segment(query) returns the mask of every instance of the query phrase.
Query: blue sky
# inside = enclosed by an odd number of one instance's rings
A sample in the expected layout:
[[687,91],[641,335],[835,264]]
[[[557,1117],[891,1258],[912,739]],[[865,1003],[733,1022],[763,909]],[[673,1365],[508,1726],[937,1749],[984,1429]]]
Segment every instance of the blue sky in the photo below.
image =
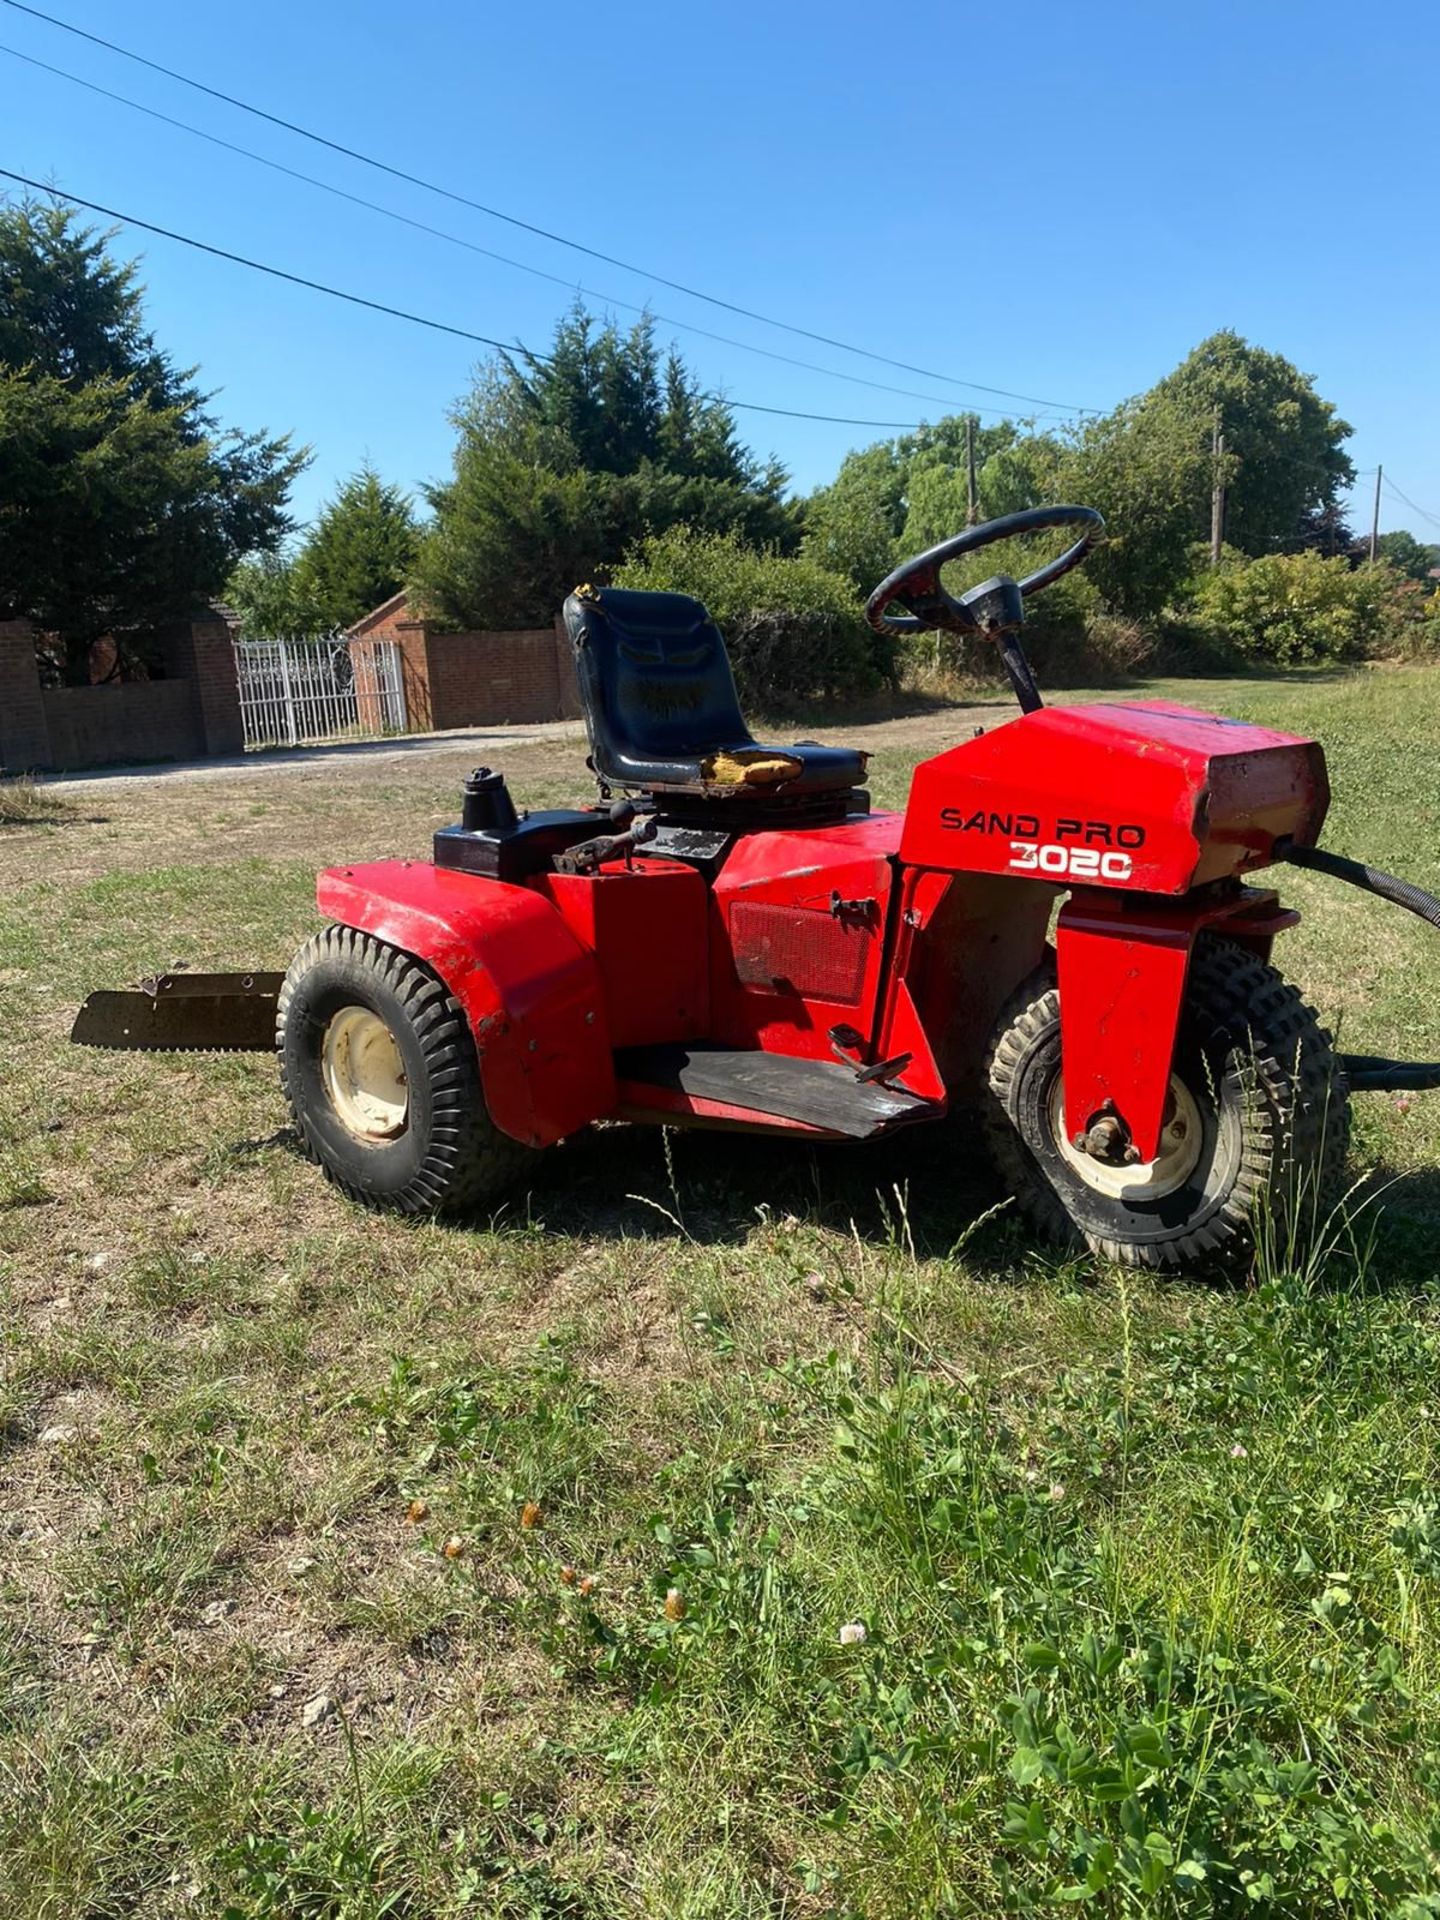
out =
[[[948,5],[688,0],[689,4],[388,5],[379,0],[251,0],[243,9],[178,0],[36,0],[50,12],[395,165],[693,287],[904,362],[1073,406],[1105,407],[1155,381],[1207,333],[1226,325],[1298,362],[1355,428],[1352,457],[1390,477],[1434,522],[1387,493],[1381,523],[1440,537],[1440,11],[1431,0],[1232,4]],[[921,378],[746,320],[377,174],[0,4],[0,43],[553,276],[560,286],[354,207],[0,53],[0,165],[287,269],[477,331],[542,346],[577,285],[754,346],[930,396],[922,400],[826,377],[661,323],[709,385],[767,406],[902,422],[1002,401],[961,385]],[[446,411],[467,385],[478,348],[270,280],[142,234],[118,242],[141,256],[155,332],[180,361],[198,363],[228,422],[290,430],[316,453],[295,500],[303,518],[364,458],[407,487],[446,472],[453,438]],[[741,413],[747,439],[809,488],[881,431]],[[1361,480],[1355,518],[1368,524],[1370,480]]]

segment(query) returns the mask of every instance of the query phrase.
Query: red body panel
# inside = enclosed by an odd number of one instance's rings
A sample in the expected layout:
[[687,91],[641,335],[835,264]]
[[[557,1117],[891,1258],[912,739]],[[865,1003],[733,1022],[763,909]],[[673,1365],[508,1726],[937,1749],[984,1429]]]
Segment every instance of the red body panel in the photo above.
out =
[[1066,1129],[1072,1135],[1086,1131],[1109,1102],[1122,1119],[1142,1160],[1150,1160],[1158,1149],[1179,1020],[1195,937],[1208,927],[1266,953],[1274,932],[1298,922],[1298,913],[1278,911],[1273,893],[1244,889],[1240,895],[1178,903],[1120,897],[1093,889],[1073,895],[1060,912],[1056,934]]
[[325,871],[316,885],[318,906],[329,918],[363,929],[427,962],[464,1008],[475,1036],[486,1103],[498,1127],[533,1146],[551,1144],[613,1110],[616,1084],[598,965],[549,901],[527,888],[411,862],[390,861]]
[[629,871],[617,866],[592,877],[552,874],[536,878],[535,890],[554,904],[574,934],[596,959],[611,1045],[620,1048],[707,1037],[710,1020],[708,965],[709,895],[705,881],[695,869],[669,860],[637,860]]
[[1322,751],[1309,740],[1159,702],[1040,709],[1023,715],[919,766],[914,776],[900,852],[906,864],[971,871],[1016,873],[1057,883],[1095,885],[1174,896],[1268,862],[1275,840],[1285,834],[1309,844],[1318,834],[1330,798]]
[[[838,1024],[855,1027],[868,1041],[873,1033],[886,922],[895,870],[891,859],[903,825],[900,815],[879,814],[833,827],[749,836],[738,841],[713,886],[711,910],[711,1037],[722,1044],[821,1059],[833,1057],[829,1029]],[[836,895],[850,910],[832,911]]]

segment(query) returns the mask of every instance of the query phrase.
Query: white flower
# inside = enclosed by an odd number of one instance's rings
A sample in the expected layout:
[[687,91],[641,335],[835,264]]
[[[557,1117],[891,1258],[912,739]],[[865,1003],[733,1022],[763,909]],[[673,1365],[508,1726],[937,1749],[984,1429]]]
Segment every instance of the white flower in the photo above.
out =
[[1248,1450],[1243,1444],[1237,1441],[1230,1449],[1230,1458],[1238,1460],[1248,1459]]
[[862,1622],[854,1621],[842,1625],[839,1631],[839,1641],[842,1646],[847,1646],[863,1644],[867,1638],[867,1629]]
[[1056,1481],[1050,1484],[1048,1491],[1050,1499],[1056,1503],[1064,1499],[1066,1491],[1064,1484]]

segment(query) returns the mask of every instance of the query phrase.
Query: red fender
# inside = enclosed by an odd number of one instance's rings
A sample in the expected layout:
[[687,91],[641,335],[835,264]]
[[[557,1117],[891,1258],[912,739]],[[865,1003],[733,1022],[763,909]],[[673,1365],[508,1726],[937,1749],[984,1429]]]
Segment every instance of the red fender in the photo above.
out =
[[550,1145],[614,1110],[617,1097],[601,984],[594,957],[577,940],[553,904],[531,889],[409,861],[387,861],[324,871],[317,881],[317,905],[329,919],[367,932],[421,959],[436,972],[467,1014],[476,1045],[487,1108],[499,1128],[532,1146]]
[[1066,1129],[1071,1136],[1086,1132],[1101,1112],[1114,1108],[1144,1162],[1157,1155],[1190,959],[1196,935],[1209,926],[1267,954],[1272,935],[1299,922],[1295,910],[1279,908],[1273,892],[1245,889],[1220,901],[1169,903],[1089,890],[1073,894],[1059,914],[1056,937]]

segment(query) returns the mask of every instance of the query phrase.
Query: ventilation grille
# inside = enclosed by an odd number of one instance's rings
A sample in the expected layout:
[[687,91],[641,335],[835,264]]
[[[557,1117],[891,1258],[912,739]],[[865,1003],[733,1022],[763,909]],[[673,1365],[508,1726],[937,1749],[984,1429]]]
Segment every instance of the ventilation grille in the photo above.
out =
[[852,1006],[860,1001],[874,935],[870,927],[835,919],[829,912],[741,901],[732,906],[729,918],[732,949],[738,978],[744,985],[784,994],[794,994]]

